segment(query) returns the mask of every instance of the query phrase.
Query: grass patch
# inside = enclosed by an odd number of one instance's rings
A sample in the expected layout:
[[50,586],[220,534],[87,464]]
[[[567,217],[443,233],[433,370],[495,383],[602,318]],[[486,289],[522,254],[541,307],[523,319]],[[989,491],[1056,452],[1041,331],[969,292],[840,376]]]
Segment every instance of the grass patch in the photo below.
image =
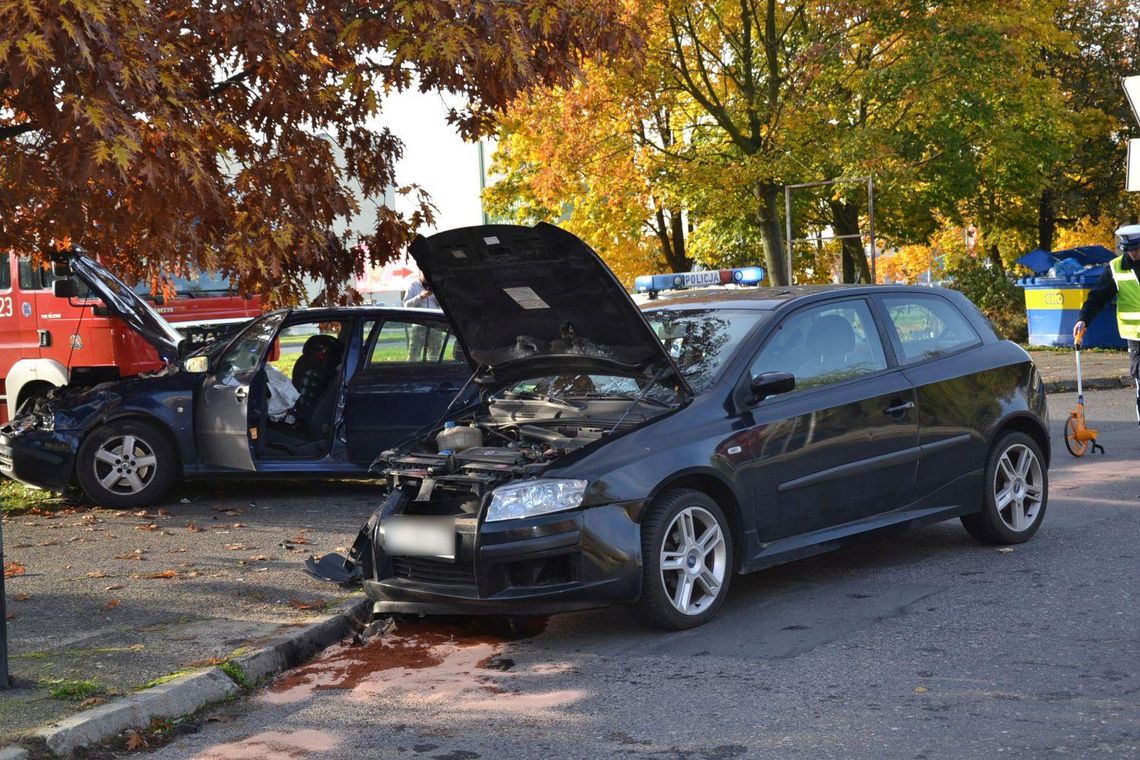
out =
[[227,661],[218,666],[229,678],[244,689],[249,689],[253,687],[253,684],[246,674],[242,667],[234,661]]
[[34,488],[5,478],[0,478],[0,507],[5,514],[23,514],[34,509],[51,510],[58,508],[65,503],[63,498],[48,491]]
[[172,673],[155,678],[143,685],[137,690],[143,690],[158,686],[174,680],[189,673],[194,672],[195,669],[183,669]]
[[59,679],[45,682],[51,697],[60,700],[82,701],[101,693],[104,689],[96,680],[77,680]]

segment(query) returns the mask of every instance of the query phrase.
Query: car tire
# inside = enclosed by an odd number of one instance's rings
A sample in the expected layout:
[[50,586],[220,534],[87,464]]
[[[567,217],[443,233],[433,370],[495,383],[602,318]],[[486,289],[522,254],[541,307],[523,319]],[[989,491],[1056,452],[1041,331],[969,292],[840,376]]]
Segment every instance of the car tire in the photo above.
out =
[[984,472],[983,503],[981,511],[960,517],[961,522],[969,534],[982,543],[1005,545],[1022,543],[1030,539],[1040,527],[1046,511],[1048,495],[1048,472],[1039,444],[1027,434],[1012,431],[1001,435],[991,449]]
[[726,596],[735,567],[731,527],[722,509],[705,493],[687,489],[668,490],[653,502],[641,524],[642,548],[642,586],[640,599],[632,607],[633,614],[642,623],[656,628],[679,630],[702,625],[716,613]]
[[166,435],[154,425],[134,420],[124,420],[102,426],[87,436],[80,448],[76,463],[77,479],[84,493],[97,504],[117,508],[134,508],[154,503],[165,495],[175,480],[177,460],[174,450]]

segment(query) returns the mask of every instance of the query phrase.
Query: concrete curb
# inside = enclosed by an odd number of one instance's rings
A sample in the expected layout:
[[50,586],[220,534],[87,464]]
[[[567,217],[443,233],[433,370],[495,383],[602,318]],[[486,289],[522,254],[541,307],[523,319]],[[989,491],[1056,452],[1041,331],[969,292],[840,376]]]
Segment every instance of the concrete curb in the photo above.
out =
[[[230,661],[237,669],[228,673],[217,667],[180,676],[169,681],[52,723],[31,733],[30,739],[38,746],[41,742],[54,755],[67,756],[79,747],[98,742],[129,729],[145,730],[154,718],[174,718],[192,714],[210,705],[235,696],[244,689],[301,663],[362,627],[371,608],[369,600],[355,598],[340,604],[330,616],[280,637],[261,649]],[[27,751],[17,746],[0,750],[0,760],[10,757],[4,752],[25,753],[9,755],[15,760],[27,756]]]
[[161,716],[176,716],[192,713],[206,705],[223,700],[238,693],[240,689],[227,675],[217,668],[210,669],[185,675],[135,694],[115,700],[48,725],[32,734],[35,739],[42,740],[53,754],[66,755],[81,746],[99,741],[106,737],[130,728],[142,729],[148,726],[153,718]]
[[[1085,390],[1092,390],[1113,389],[1127,387],[1133,387],[1134,383],[1129,375],[1115,377],[1097,377],[1084,379],[1083,386]],[[1076,392],[1077,388],[1076,379],[1070,380],[1050,381],[1044,383],[1047,393],[1061,393]]]

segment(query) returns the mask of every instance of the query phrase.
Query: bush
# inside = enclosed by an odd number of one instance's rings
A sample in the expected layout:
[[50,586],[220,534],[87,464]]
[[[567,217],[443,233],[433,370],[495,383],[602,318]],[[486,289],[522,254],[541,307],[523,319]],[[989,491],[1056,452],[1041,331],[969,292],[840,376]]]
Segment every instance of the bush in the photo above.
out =
[[1026,343],[1028,336],[1027,317],[1023,291],[1015,285],[1013,279],[1009,274],[999,271],[980,259],[967,258],[948,271],[947,275],[954,281],[949,286],[965,294],[992,322],[1001,337],[1018,342]]

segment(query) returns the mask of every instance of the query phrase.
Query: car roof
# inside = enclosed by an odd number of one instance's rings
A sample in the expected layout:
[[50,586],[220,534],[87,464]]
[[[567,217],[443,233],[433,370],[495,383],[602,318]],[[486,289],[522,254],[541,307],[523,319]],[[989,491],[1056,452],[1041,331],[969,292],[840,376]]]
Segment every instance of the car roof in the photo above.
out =
[[319,307],[308,307],[277,310],[287,312],[291,317],[296,316],[316,318],[338,318],[360,316],[406,316],[410,317],[421,316],[429,316],[435,318],[443,318],[443,312],[437,309],[371,305],[353,305],[351,306]]
[[791,300],[807,299],[812,296],[841,292],[850,295],[861,295],[889,291],[893,293],[929,293],[937,289],[919,286],[844,284],[821,284],[766,287],[731,287],[719,286],[662,292],[657,298],[644,301],[641,305],[642,310],[680,310],[696,308],[720,308],[772,310]]

